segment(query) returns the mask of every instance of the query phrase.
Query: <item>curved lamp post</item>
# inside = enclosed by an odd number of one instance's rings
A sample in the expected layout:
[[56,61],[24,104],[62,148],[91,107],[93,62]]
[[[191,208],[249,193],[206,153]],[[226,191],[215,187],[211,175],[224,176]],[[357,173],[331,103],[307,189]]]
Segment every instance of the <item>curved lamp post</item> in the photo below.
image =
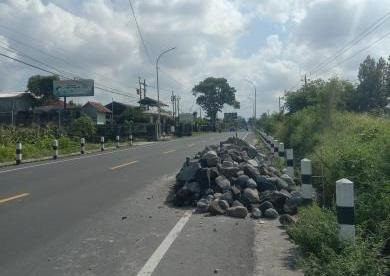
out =
[[173,50],[177,48],[175,47],[173,47],[164,51],[159,54],[156,60],[156,71],[157,79],[156,77],[157,83],[157,93],[158,111],[158,122],[157,139],[161,138],[160,137],[160,124],[161,120],[160,111],[160,103],[159,86],[159,80],[158,65],[159,61],[162,56],[168,52]]

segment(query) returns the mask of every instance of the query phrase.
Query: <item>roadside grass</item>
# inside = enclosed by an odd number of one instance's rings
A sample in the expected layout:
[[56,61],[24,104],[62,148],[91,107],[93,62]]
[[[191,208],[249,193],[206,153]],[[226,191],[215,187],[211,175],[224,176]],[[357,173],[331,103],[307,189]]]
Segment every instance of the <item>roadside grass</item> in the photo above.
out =
[[[270,117],[269,121],[262,125],[266,131],[284,142],[287,147],[293,147],[296,161],[306,157],[323,165],[324,183],[323,203],[327,208],[322,209],[315,205],[300,209],[298,223],[287,230],[293,241],[299,245],[304,254],[301,263],[306,275],[390,275],[390,258],[389,253],[382,253],[386,244],[390,239],[390,120],[363,114],[344,112],[334,112],[328,120],[324,121],[321,109],[311,107],[297,112],[291,115],[279,117]],[[337,238],[337,230],[336,215],[334,211],[335,189],[335,181],[341,178],[347,178],[354,182],[355,188],[355,221],[357,232],[355,245],[341,243]]]

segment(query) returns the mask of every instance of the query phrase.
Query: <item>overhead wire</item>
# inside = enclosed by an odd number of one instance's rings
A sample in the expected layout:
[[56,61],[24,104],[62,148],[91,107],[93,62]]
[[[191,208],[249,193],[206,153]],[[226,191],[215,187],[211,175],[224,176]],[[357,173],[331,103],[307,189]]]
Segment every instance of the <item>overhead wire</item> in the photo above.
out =
[[372,33],[380,27],[384,25],[389,18],[390,20],[390,11],[386,13],[367,28],[356,37],[352,40],[347,43],[341,48],[337,50],[335,54],[317,65],[311,70],[309,74],[311,75],[325,68],[333,62],[339,57],[348,51],[353,47],[361,42],[361,41]]

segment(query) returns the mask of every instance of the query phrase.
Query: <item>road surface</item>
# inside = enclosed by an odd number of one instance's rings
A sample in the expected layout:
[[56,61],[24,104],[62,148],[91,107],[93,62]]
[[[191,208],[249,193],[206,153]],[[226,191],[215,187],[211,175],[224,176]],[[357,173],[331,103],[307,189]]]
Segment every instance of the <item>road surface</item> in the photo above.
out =
[[[223,275],[252,275],[257,269],[256,260],[259,253],[253,248],[256,243],[256,227],[251,219],[242,220],[225,217],[207,217],[200,215],[192,215],[191,209],[175,209],[165,204],[170,185],[186,157],[203,149],[206,144],[217,144],[232,133],[215,133],[100,153],[51,161],[26,164],[0,169],[0,275],[7,275],[166,275],[212,275],[216,273]],[[247,137],[247,132],[239,135]]]

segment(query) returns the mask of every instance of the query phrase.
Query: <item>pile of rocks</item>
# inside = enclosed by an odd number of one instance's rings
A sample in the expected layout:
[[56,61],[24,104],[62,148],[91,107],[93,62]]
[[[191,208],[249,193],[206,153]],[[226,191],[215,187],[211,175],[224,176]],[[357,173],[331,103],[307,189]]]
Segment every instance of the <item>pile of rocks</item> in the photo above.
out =
[[174,187],[173,204],[177,206],[196,206],[196,211],[200,213],[210,213],[210,215],[226,215],[241,218],[246,218],[249,212],[254,219],[264,218],[278,218],[280,214],[280,220],[283,224],[292,222],[290,215],[294,215],[297,211],[297,207],[303,201],[300,193],[296,191],[296,186],[293,179],[283,172],[270,165],[268,158],[253,146],[238,138],[232,137],[218,145],[207,146],[203,151],[198,153],[192,158],[187,157],[185,162],[176,177],[176,183]]

